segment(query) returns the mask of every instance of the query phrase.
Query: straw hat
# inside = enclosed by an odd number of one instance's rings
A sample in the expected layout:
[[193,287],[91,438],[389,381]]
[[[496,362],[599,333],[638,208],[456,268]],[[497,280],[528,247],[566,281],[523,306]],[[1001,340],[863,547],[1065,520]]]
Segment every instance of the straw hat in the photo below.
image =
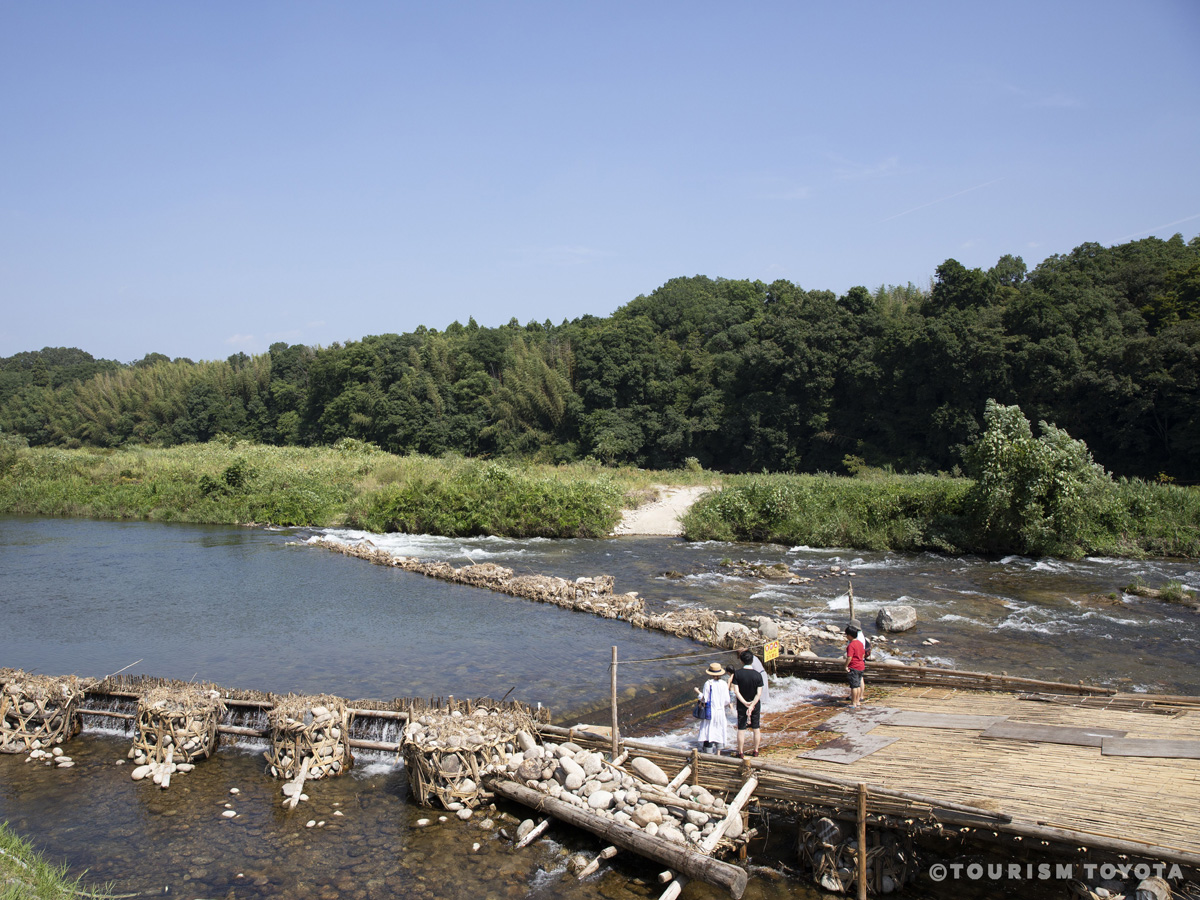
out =
[[711,677],[719,677],[725,674],[725,667],[718,663],[712,662],[706,670],[706,674]]

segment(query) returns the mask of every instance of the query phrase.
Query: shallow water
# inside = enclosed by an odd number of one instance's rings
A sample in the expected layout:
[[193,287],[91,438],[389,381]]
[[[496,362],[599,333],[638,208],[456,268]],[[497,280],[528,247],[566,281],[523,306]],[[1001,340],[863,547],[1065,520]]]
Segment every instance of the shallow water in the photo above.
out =
[[[329,692],[349,697],[502,696],[549,705],[561,722],[577,714],[606,722],[611,646],[618,646],[623,709],[675,706],[712,655],[690,643],[615,622],[376,566],[304,544],[314,532],[10,518],[0,520],[0,613],[10,627],[0,642],[0,666],[100,676],[140,659],[130,671],[273,691]],[[164,791],[129,778],[127,735],[91,727],[68,747],[77,767],[62,771],[0,755],[0,816],[56,860],[138,896],[350,898],[657,897],[656,869],[622,856],[582,885],[564,870],[567,851],[598,849],[594,839],[562,827],[519,853],[496,833],[410,805],[403,770],[383,754],[361,754],[349,776],[309,785],[310,800],[291,813],[280,809],[278,785],[263,775],[260,748],[230,744]],[[460,564],[490,560],[527,572],[566,576],[612,574],[620,591],[638,590],[652,608],[683,604],[840,623],[847,616],[846,578],[819,578],[807,584],[730,574],[722,559],[786,563],[797,575],[820,576],[834,564],[852,568],[857,615],[869,622],[880,604],[903,598],[917,607],[921,623],[889,651],[908,658],[934,656],[960,667],[1200,694],[1200,614],[1148,601],[1114,602],[1103,596],[1138,577],[1153,585],[1170,578],[1200,586],[1197,562],[978,560],[629,538],[601,541],[520,541],[371,536],[396,552]],[[746,893],[751,900],[818,897],[808,886],[762,873]],[[777,833],[751,846],[751,861],[792,864],[790,835]],[[789,679],[778,684],[771,705],[785,704],[810,688]],[[690,725],[656,738],[682,747],[690,741]],[[692,885],[688,897],[720,897],[704,885]],[[924,895],[963,896],[963,885]],[[826,644],[817,651],[836,656],[841,645]],[[230,802],[238,817],[221,817]]]

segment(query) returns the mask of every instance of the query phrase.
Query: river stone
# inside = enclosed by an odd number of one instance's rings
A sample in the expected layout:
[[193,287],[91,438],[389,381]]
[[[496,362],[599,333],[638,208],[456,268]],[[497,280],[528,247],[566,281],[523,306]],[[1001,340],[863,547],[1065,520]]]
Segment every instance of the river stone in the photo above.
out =
[[649,836],[657,836],[659,827],[657,823],[651,822],[643,828],[644,833]]
[[773,618],[763,616],[757,618],[759,632],[768,640],[776,640],[779,636],[779,624]]
[[917,621],[916,611],[912,606],[902,605],[881,606],[877,616],[876,625],[879,630],[887,632],[903,632],[915,626]]
[[586,774],[583,768],[574,759],[567,757],[562,757],[559,762],[559,766],[555,773],[556,776],[560,782],[564,782],[566,777],[573,774],[579,775],[581,779],[585,778]]
[[640,827],[644,828],[651,824],[657,825],[663,821],[663,814],[661,809],[654,803],[647,802],[638,806],[632,814],[633,821]]
[[597,753],[587,753],[581,755],[581,758],[577,758],[576,762],[580,763],[586,775],[594,775],[600,773],[603,769],[603,763],[601,755]]
[[583,775],[576,773],[571,773],[566,775],[561,786],[570,791],[577,791],[584,786],[585,781]]
[[533,738],[525,730],[519,730],[515,736],[517,741],[522,751],[527,753],[537,745]]
[[560,754],[570,754],[572,757],[576,754],[580,752],[583,748],[572,742],[563,742],[559,747]]
[[520,823],[516,831],[517,842],[525,837],[535,826],[535,822],[531,819],[526,819]]
[[546,754],[545,748],[540,745],[536,745],[523,753],[527,759],[534,759],[543,758]]
[[741,814],[732,817],[729,822],[724,831],[722,836],[732,839],[739,837],[742,833],[743,829]]
[[630,768],[647,783],[663,786],[669,785],[670,780],[660,767],[651,761],[643,757],[635,757],[629,764]]
[[542,760],[526,760],[519,765],[516,770],[516,777],[523,783],[533,780],[540,780],[543,769]]
[[588,797],[601,790],[599,783],[592,781],[586,781],[579,792],[583,797]]
[[659,838],[678,843],[686,843],[686,838],[683,832],[672,823],[666,822],[658,825],[657,835]]
[[588,799],[588,806],[593,809],[602,810],[610,809],[613,801],[613,797],[612,793],[602,790],[597,790],[590,795]]
[[702,827],[709,821],[709,817],[706,813],[696,810],[687,810],[686,815],[687,821],[691,824],[697,827]]
[[802,658],[811,659],[818,658],[818,654],[811,650],[807,649],[800,651],[797,655]]
[[469,808],[463,808],[456,811],[456,814],[458,818],[464,821],[470,819],[473,814],[473,810]]

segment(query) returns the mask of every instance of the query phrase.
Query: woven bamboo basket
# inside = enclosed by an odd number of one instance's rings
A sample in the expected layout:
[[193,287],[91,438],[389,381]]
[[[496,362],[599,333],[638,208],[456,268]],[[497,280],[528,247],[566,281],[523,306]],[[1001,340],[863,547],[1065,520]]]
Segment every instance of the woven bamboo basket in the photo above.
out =
[[172,759],[175,763],[188,763],[207,758],[214,752],[218,741],[218,725],[226,709],[218,692],[197,687],[172,685],[154,688],[138,700],[133,756],[138,763],[165,762],[168,748],[173,748]]
[[405,728],[402,746],[411,794],[420,805],[428,807],[436,800],[443,808],[474,808],[492,796],[482,786],[483,776],[503,767],[517,748],[518,731],[533,732],[533,719],[525,709],[515,706],[459,704],[452,702],[446,709],[430,710],[409,723]]
[[93,682],[73,676],[56,677],[28,674],[19,670],[4,670],[0,675],[3,689],[0,693],[0,752],[17,753],[63,743],[78,734],[81,729],[81,717],[77,710],[79,703],[87,689]]
[[271,732],[271,746],[265,753],[269,771],[273,777],[291,780],[298,775],[306,758],[311,760],[306,775],[307,780],[336,776],[348,771],[353,762],[349,739],[350,711],[342,697],[322,696],[290,696],[283,698],[267,714]]

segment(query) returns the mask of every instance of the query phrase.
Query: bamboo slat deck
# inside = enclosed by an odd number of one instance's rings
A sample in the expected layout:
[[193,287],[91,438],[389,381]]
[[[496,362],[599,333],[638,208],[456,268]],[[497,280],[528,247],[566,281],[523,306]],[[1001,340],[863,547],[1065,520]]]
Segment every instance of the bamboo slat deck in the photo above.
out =
[[[800,758],[804,750],[766,741],[769,761],[1012,815],[1015,823],[1047,826],[1172,849],[1191,855],[1200,854],[1200,760],[1101,755],[1101,748],[1032,741],[981,738],[981,729],[918,728],[880,723],[870,734],[899,740],[848,765]],[[956,688],[911,687],[888,688],[885,696],[870,703],[919,713],[1006,716],[1011,723],[1123,730],[1130,739],[1200,740],[1200,712],[1189,710],[1171,718],[1130,709],[1097,709],[1021,700],[1016,693],[963,691]]]

